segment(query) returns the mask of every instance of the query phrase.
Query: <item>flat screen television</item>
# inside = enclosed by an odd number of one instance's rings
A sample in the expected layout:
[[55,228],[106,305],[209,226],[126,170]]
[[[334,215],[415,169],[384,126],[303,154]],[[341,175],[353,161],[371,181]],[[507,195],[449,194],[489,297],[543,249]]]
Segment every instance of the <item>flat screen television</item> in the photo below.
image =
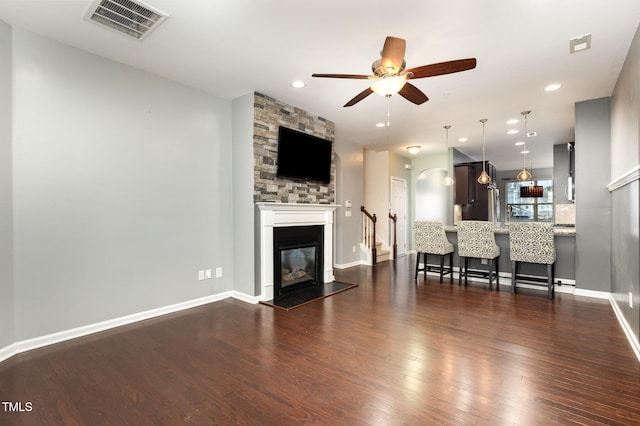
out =
[[279,131],[277,157],[277,167],[276,176],[281,177],[311,181],[318,181],[329,184],[331,177],[332,143],[330,140],[324,139],[295,130],[280,126]]

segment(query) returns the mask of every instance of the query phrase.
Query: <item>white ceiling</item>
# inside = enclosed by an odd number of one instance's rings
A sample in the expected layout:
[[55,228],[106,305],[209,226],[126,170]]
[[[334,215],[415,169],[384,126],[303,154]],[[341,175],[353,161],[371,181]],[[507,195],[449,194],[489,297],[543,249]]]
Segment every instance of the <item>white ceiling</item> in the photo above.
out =
[[[523,157],[513,143],[522,139],[523,121],[516,125],[519,135],[507,135],[507,119],[522,118],[520,111],[531,110],[527,130],[537,132],[537,137],[526,140],[530,152],[526,166],[549,167],[552,163],[551,145],[574,140],[574,102],[610,96],[640,19],[640,0],[583,1],[579,0],[406,0],[402,2],[371,0],[324,0],[320,1],[270,0],[146,0],[147,4],[168,14],[169,18],[142,43],[82,19],[93,1],[62,1],[0,0],[0,20],[61,42],[193,86],[228,100],[256,91],[336,122],[336,137],[377,150],[392,150],[411,158],[405,148],[410,145],[422,145],[421,156],[445,148],[445,125],[452,125],[448,144],[479,160],[482,155],[482,118],[486,118],[486,155],[501,171],[522,168]],[[341,106],[368,86],[366,80],[322,79],[310,77],[312,73],[369,74],[387,35],[407,39],[406,68],[468,57],[478,58],[476,70],[411,81],[431,99],[419,107],[396,95],[389,100],[374,94],[349,109]],[[569,39],[592,33],[592,49],[569,54]],[[558,92],[546,93],[543,88],[554,81],[564,85]],[[293,89],[289,82],[303,79],[308,85],[303,89]],[[386,121],[389,107],[392,126],[378,129],[374,124]],[[462,135],[469,138],[469,142],[457,142]]]

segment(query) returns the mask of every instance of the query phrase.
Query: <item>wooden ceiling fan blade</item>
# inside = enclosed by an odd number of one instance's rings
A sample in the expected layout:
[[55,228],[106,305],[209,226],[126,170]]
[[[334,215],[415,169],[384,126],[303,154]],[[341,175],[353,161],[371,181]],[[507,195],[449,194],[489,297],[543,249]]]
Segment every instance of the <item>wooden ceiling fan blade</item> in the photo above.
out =
[[402,70],[402,69],[406,47],[406,40],[389,36],[388,36],[385,41],[383,49],[381,53],[382,58],[381,61],[382,71],[389,74],[396,74]]
[[398,93],[403,97],[413,103],[419,105],[427,101],[428,101],[428,97],[419,89],[415,86],[407,82],[403,87]]
[[369,75],[345,74],[320,74],[316,73],[311,75],[313,76],[311,77],[332,78],[357,79],[369,79],[373,77]]
[[412,79],[430,77],[465,71],[476,67],[476,58],[466,58],[468,59],[463,59],[444,62],[421,66],[404,71],[407,74],[411,73],[413,75],[406,77]]
[[346,107],[352,106],[359,102],[374,92],[373,91],[369,86],[368,88],[364,90],[357,95],[343,106]]

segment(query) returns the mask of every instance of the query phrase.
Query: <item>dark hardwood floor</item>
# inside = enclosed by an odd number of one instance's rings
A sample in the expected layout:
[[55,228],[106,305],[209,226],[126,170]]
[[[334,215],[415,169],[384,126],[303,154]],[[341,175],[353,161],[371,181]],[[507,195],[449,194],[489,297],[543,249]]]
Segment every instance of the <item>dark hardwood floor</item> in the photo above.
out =
[[546,299],[544,290],[531,295],[511,295],[507,287],[491,292],[481,283],[459,288],[457,281],[440,284],[437,277],[414,284],[414,255],[372,267],[358,267],[336,271],[337,280],[360,284],[355,288],[287,312],[259,304],[254,305],[230,299],[17,355],[0,364],[0,401],[30,402],[33,410],[16,413],[0,409],[0,425],[137,425],[216,424],[283,425],[293,424],[530,425],[566,424],[597,425],[640,425],[640,365],[607,301],[557,293],[553,302]]

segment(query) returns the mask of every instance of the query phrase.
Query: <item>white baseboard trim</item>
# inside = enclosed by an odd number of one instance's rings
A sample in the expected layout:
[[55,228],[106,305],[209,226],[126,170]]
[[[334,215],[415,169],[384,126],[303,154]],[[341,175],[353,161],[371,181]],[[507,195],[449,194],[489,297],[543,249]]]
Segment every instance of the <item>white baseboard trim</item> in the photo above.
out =
[[626,320],[623,314],[613,296],[614,295],[609,295],[609,301],[616,316],[631,346],[640,363],[640,343],[637,338],[634,334],[630,326]]
[[366,265],[366,261],[362,260],[361,260],[353,262],[344,264],[334,264],[334,268],[337,269],[346,269],[352,267],[364,265]]
[[576,288],[574,292],[574,295],[578,296],[582,296],[601,299],[610,299],[611,295],[609,292],[598,291]]
[[258,303],[259,297],[250,296],[236,291],[225,292],[150,310],[79,327],[34,338],[16,342],[6,347],[0,349],[0,362],[5,360],[16,354],[72,339],[140,321],[222,300],[231,297],[250,303]]

